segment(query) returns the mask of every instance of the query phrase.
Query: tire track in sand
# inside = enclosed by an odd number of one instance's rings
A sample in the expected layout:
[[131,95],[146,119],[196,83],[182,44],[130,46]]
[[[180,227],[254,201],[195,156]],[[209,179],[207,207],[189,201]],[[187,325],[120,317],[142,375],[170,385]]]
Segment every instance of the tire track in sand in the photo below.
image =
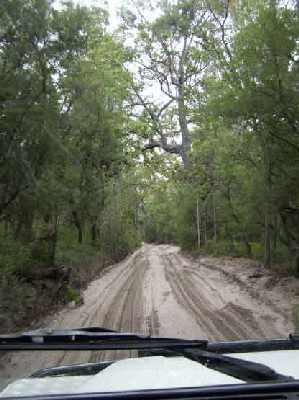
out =
[[196,267],[188,265],[183,270],[178,267],[187,261],[178,254],[171,255],[176,261],[172,263],[176,269],[176,274],[182,276],[182,281],[186,291],[191,294],[193,298],[201,308],[206,309],[206,315],[209,315],[220,333],[220,339],[234,340],[243,339],[247,339],[255,337],[266,337],[264,330],[259,325],[255,319],[252,311],[246,308],[231,302],[221,294],[221,288],[217,282],[208,274],[203,272],[202,268],[198,266]]
[[[67,307],[55,316],[45,319],[40,326],[55,328],[74,328],[90,326],[102,326],[113,329],[154,335],[184,337],[214,340],[238,339],[285,336],[286,318],[278,304],[274,304],[266,293],[256,295],[252,289],[247,289],[245,284],[218,266],[221,260],[215,261],[215,266],[204,263],[195,263],[180,255],[178,247],[167,245],[150,245],[146,244],[122,262],[110,267],[96,280],[91,283],[84,293],[84,304],[77,308]],[[59,352],[28,353],[22,352],[7,354],[1,358],[1,381],[15,379],[42,368],[64,364],[79,363],[132,355],[137,353],[85,352]],[[284,304],[288,304],[289,298],[287,292],[283,298]]]
[[[193,264],[188,260],[177,252],[173,251],[168,254],[162,256],[167,258],[167,277],[170,281],[174,291],[178,297],[178,301],[184,304],[186,311],[191,313],[201,326],[204,326],[204,331],[208,339],[219,340],[249,339],[281,336],[286,317],[278,307],[267,297],[262,299],[261,295],[256,296],[252,290],[244,291],[244,283],[239,285],[237,278],[228,277],[219,267],[214,270],[212,265],[208,270],[205,264]],[[259,310],[263,311],[262,315]]]
[[[143,249],[141,248],[121,262],[106,269],[99,279],[92,282],[84,293],[84,304],[76,309],[70,309],[68,306],[54,317],[50,317],[41,324],[42,327],[61,328],[74,328],[90,326],[104,326],[104,320],[107,320],[110,309],[112,314],[111,303],[118,297],[122,298],[122,288],[126,285],[128,281],[132,280],[136,271],[135,266],[139,264],[138,259],[142,257]],[[3,381],[9,381],[28,374],[43,368],[65,364],[80,363],[88,362],[94,357],[93,352],[85,351],[72,351],[68,352],[58,351],[56,352],[25,352],[9,353],[2,358],[0,367]],[[113,328],[113,326],[109,323],[107,327]]]
[[231,335],[234,339],[238,337],[234,330],[224,322],[223,318],[217,318],[217,317],[211,308],[208,308],[203,295],[199,296],[197,292],[190,290],[190,286],[186,286],[186,281],[182,274],[177,271],[172,262],[172,259],[168,256],[163,256],[166,264],[166,277],[175,295],[176,299],[195,320],[202,330],[206,338],[214,340],[219,340],[223,338],[223,335]]

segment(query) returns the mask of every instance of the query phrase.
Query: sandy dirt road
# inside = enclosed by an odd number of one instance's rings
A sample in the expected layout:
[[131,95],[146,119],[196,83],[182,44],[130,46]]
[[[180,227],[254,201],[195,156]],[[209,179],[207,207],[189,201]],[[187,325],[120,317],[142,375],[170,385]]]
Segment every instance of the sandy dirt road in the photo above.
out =
[[[267,272],[261,270],[252,262],[227,258],[219,259],[208,257],[192,260],[182,255],[178,247],[167,245],[159,246],[146,244],[122,262],[106,269],[100,278],[92,282],[84,293],[84,304],[77,308],[66,307],[59,314],[44,321],[43,327],[60,328],[71,328],[93,326],[101,326],[118,330],[165,336],[196,338],[206,338],[210,340],[260,338],[284,336],[293,331],[290,313],[291,303],[298,299],[299,292],[297,286],[288,278],[277,280]],[[97,352],[61,352],[35,352],[9,353],[0,359],[0,374],[2,382],[26,375],[41,368],[57,365],[101,360],[103,355]],[[111,358],[109,353],[103,356]]]

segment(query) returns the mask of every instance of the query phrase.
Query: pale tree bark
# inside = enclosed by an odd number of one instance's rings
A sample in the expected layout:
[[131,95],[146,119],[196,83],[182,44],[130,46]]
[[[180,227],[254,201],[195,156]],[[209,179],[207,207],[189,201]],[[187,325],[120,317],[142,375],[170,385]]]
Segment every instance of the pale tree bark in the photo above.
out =
[[72,214],[73,218],[73,222],[76,228],[77,228],[78,238],[78,242],[80,245],[83,241],[83,230],[81,222],[78,215],[77,211],[73,211]]
[[281,207],[279,211],[282,225],[282,230],[284,235],[280,235],[279,239],[284,245],[288,247],[290,254],[292,254],[294,258],[294,269],[297,277],[299,277],[299,208],[294,207],[286,204]]
[[[185,168],[189,168],[190,162],[191,138],[189,130],[190,121],[189,112],[190,92],[201,85],[204,72],[210,61],[194,57],[194,51],[203,50],[208,47],[203,44],[208,39],[204,27],[207,20],[213,21],[212,15],[198,3],[194,1],[187,5],[177,3],[177,20],[174,30],[170,30],[167,18],[175,16],[173,7],[162,6],[162,15],[166,19],[158,17],[153,23],[145,24],[146,18],[143,18],[142,29],[143,34],[138,37],[140,40],[136,42],[141,54],[137,62],[140,68],[140,76],[139,85],[142,89],[133,88],[137,97],[137,105],[141,105],[146,113],[150,117],[152,128],[152,136],[143,149],[148,150],[160,147],[165,152],[176,154],[180,157]],[[152,84],[153,81],[159,86],[161,95],[169,100],[162,107],[158,106],[152,98],[146,97],[143,90],[145,81]],[[174,114],[173,124],[170,128],[165,126],[165,116],[168,112]],[[143,17],[143,11],[139,10],[133,18]],[[168,140],[170,136],[172,140],[171,145]],[[179,135],[181,140],[176,140]],[[138,23],[136,27],[138,31]]]
[[264,231],[264,265],[267,267],[271,267],[272,261],[272,168],[271,151],[270,147],[271,143],[269,142],[270,138],[266,137],[264,145],[264,157],[265,179],[266,190],[265,203]]
[[198,249],[202,248],[201,247],[201,219],[199,205],[199,200],[197,197],[197,205],[196,209],[197,213],[197,241]]
[[177,101],[179,122],[182,140],[182,147],[181,154],[183,163],[185,167],[189,167],[189,153],[191,149],[191,141],[190,136],[187,119],[187,108],[185,102],[185,89],[186,81],[185,70],[186,58],[188,51],[188,46],[187,35],[184,38],[184,43],[182,52],[179,63],[178,80],[178,96]]
[[232,200],[230,183],[228,183],[227,188],[227,192],[226,190],[225,197],[227,198],[229,207],[231,211],[231,215],[233,219],[240,228],[242,241],[246,249],[247,256],[251,258],[252,253],[252,249],[249,240],[248,234],[244,228],[244,227],[239,217],[235,211],[234,208]]
[[91,238],[92,242],[95,242],[97,238],[97,224],[96,222],[92,224],[91,227]]
[[188,125],[187,119],[185,102],[184,97],[184,89],[183,87],[179,89],[178,110],[179,122],[181,133],[182,144],[181,147],[181,155],[184,166],[187,167],[189,166],[189,155],[191,148],[191,142]]
[[204,211],[203,226],[203,230],[204,244],[208,243],[207,242],[207,209],[205,205]]
[[214,241],[216,244],[217,240],[217,224],[216,207],[215,200],[215,196],[213,193],[212,197],[212,201],[213,215],[213,231]]
[[270,267],[272,263],[272,252],[271,233],[271,229],[270,216],[268,212],[266,212],[265,216],[264,231],[265,229],[264,238],[264,263],[265,267]]

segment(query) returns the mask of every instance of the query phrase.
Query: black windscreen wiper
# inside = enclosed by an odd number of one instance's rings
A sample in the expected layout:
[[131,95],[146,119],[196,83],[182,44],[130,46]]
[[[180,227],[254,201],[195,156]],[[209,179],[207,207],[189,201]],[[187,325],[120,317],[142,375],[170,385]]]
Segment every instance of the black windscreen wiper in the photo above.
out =
[[88,328],[68,329],[41,329],[14,335],[0,335],[0,351],[15,350],[96,350],[143,349],[173,347],[194,347],[206,350],[213,353],[234,353],[255,352],[277,350],[290,350],[299,349],[299,336],[291,335],[287,338],[258,340],[228,341],[210,342],[206,340],[189,340],[177,338],[164,338],[147,336],[128,333],[124,333],[100,327],[86,327]]
[[271,382],[278,381],[282,382],[293,381],[293,377],[280,374],[271,368],[263,364],[232,357],[203,350],[194,348],[186,349],[166,349],[162,351],[158,349],[152,349],[147,352],[147,355],[156,355],[181,356],[200,363],[208,368],[216,370],[246,382]]
[[292,350],[299,349],[299,336],[297,335],[290,334],[288,338],[269,339],[259,340],[223,341],[213,342],[207,343],[207,350],[212,352],[221,353],[236,353],[255,352],[259,352],[281,350]]
[[[273,382],[277,381],[284,382],[295,379],[294,378],[280,374],[269,367],[263,364],[232,357],[216,353],[212,349],[220,352],[228,347],[233,348],[233,341],[229,347],[226,342],[222,349],[221,342],[210,343],[205,340],[189,340],[173,338],[163,338],[117,332],[103,328],[81,328],[79,329],[53,330],[43,329],[24,333],[20,335],[0,335],[0,351],[33,350],[129,350],[135,349],[146,355],[182,356],[202,364],[210,368],[247,382]],[[281,339],[279,343],[283,349],[287,348],[291,349],[298,348],[298,337],[291,337],[288,339]],[[243,349],[248,348],[248,344],[251,343],[250,346],[257,347],[257,342],[248,342],[244,341],[235,343],[240,351],[244,343]],[[258,342],[260,352],[263,348],[262,344],[265,344],[267,350],[270,350],[267,340]]]
[[206,348],[207,340],[190,340],[171,338],[158,338],[127,333],[122,333],[102,328],[81,328],[79,329],[51,330],[47,329],[42,329],[29,332],[25,332],[19,335],[0,335],[0,350],[10,351],[25,350],[119,350],[144,349],[159,348],[188,348],[192,347],[201,348]]

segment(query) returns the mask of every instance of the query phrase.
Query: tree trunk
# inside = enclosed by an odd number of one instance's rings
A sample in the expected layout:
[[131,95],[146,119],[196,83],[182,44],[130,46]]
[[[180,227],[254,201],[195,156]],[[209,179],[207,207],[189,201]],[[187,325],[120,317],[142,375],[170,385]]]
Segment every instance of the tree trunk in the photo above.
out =
[[280,235],[280,239],[283,244],[288,247],[289,253],[293,256],[294,260],[294,270],[297,277],[299,278],[299,209],[287,207],[280,209],[281,225],[285,237],[281,236]]
[[[179,123],[182,139],[182,148],[181,155],[183,163],[185,168],[189,168],[189,153],[191,149],[191,143],[187,120],[185,100],[185,73],[184,69],[185,57],[186,55],[183,49],[182,57],[180,61],[179,70],[179,74],[178,78],[179,82],[178,89],[178,98],[177,102],[178,108]],[[186,36],[184,39],[184,48],[186,45]]]
[[208,243],[207,242],[207,210],[205,206],[204,215],[204,222],[203,226],[204,234],[204,244]]
[[16,239],[21,238],[25,240],[27,241],[25,242],[30,242],[34,240],[33,226],[34,218],[33,213],[28,212],[30,211],[23,210],[23,212],[18,221],[15,232],[15,237]]
[[217,240],[217,222],[216,213],[215,198],[214,193],[212,197],[213,214],[213,227],[214,241],[216,244]]
[[241,233],[242,231],[241,239],[246,249],[246,255],[249,257],[251,257],[252,253],[251,244],[250,246],[248,235],[246,231],[244,229],[240,220],[238,216],[235,212],[233,206],[231,195],[230,186],[228,186],[226,196],[231,210],[232,216],[232,217],[235,221],[240,227]]
[[185,106],[184,99],[182,98],[183,99],[179,99],[178,103],[179,107],[178,110],[179,118],[179,122],[182,138],[182,151],[181,155],[184,167],[188,168],[190,163],[189,160],[189,153],[191,148],[191,144],[188,126],[187,121]]
[[49,263],[50,265],[54,265],[55,263],[56,252],[58,233],[58,218],[56,215],[54,218],[54,222],[51,224],[50,222],[48,226],[49,244]]
[[95,241],[97,237],[97,225],[95,222],[93,225],[92,223],[91,230],[91,238],[92,242],[96,242]]
[[252,250],[251,246],[247,237],[245,236],[243,239],[244,244],[246,249],[246,253],[247,257],[252,257]]
[[269,138],[266,137],[264,145],[264,157],[265,179],[266,188],[265,209],[264,232],[264,263],[265,267],[271,267],[272,259],[272,229],[271,225],[272,213],[272,173],[271,168],[272,170],[271,150],[270,145]]
[[22,220],[19,220],[17,223],[16,227],[15,228],[14,235],[15,239],[18,239],[20,236],[22,228],[23,223]]
[[4,237],[8,237],[9,229],[9,223],[6,219],[4,222]]
[[295,259],[295,275],[298,279],[299,277],[299,249],[296,250]]
[[276,248],[277,250],[277,245],[279,234],[280,227],[279,223],[279,219],[277,215],[275,215],[274,219],[273,236],[273,250],[275,254]]
[[272,262],[272,251],[271,234],[271,230],[270,217],[268,213],[268,211],[265,216],[265,222],[264,231],[265,229],[264,236],[264,263],[265,267],[270,267]]
[[200,249],[201,245],[201,240],[200,223],[200,216],[199,205],[199,201],[197,198],[197,239],[198,249]]
[[78,243],[81,244],[83,240],[83,232],[82,228],[78,215],[77,211],[73,211],[72,213],[73,219],[74,224],[77,229],[78,235]]
[[78,232],[78,242],[80,245],[83,241],[83,234],[81,226],[77,226]]

